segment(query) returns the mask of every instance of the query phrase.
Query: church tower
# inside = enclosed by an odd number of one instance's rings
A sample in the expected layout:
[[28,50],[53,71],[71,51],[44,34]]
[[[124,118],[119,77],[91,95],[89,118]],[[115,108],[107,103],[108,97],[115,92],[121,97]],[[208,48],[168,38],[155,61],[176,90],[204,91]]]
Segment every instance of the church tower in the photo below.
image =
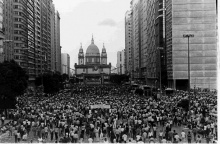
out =
[[103,65],[107,65],[107,55],[106,50],[103,42],[103,46],[101,56],[101,64]]
[[82,46],[82,42],[81,45],[81,46],[79,50],[78,59],[78,64],[80,65],[84,65],[84,54]]

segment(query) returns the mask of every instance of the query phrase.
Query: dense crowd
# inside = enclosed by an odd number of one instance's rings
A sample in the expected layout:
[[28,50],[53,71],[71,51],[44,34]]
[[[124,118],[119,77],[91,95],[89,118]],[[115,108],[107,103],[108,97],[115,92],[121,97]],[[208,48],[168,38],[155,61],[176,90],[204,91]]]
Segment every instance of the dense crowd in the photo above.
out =
[[[26,141],[32,132],[34,134],[32,139],[36,139],[40,142],[62,142],[66,143],[71,142],[76,143],[80,142],[125,143],[146,143],[157,142],[164,143],[171,142],[175,143],[186,142],[190,143],[193,142],[201,143],[204,138],[206,142],[213,142],[217,137],[217,118],[214,113],[217,109],[217,97],[210,93],[203,93],[191,94],[190,111],[185,111],[182,107],[178,107],[178,103],[183,99],[187,99],[188,93],[180,90],[169,96],[164,95],[158,99],[150,97],[135,95],[129,86],[116,86],[112,85],[106,86],[88,86],[82,85],[80,86],[75,86],[72,92],[61,92],[53,96],[31,96],[26,94],[18,98],[18,102],[17,109],[9,111],[9,118],[13,120],[5,125],[2,130],[7,129],[10,135],[14,135],[15,142]],[[102,105],[110,105],[110,108],[97,108],[93,109],[91,105]],[[173,129],[174,127],[181,128],[180,133]],[[5,119],[4,115],[0,116]]]

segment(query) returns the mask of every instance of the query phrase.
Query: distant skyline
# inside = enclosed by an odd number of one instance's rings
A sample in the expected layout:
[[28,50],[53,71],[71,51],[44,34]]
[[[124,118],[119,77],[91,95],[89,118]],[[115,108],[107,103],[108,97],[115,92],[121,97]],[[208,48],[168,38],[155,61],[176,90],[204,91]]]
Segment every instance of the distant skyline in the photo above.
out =
[[108,64],[110,61],[115,68],[117,61],[117,51],[121,51],[121,50],[125,49],[125,30],[124,23],[125,15],[126,11],[130,9],[130,0],[64,0],[66,1],[60,0],[53,0],[56,10],[58,10],[60,14],[60,26],[62,53],[68,53],[70,56],[70,67],[73,68],[75,63],[78,63],[78,55],[79,49],[82,43],[83,50],[85,54],[87,47],[91,44],[92,35],[93,33],[94,42],[98,47],[101,53],[101,51],[104,43],[108,56]]

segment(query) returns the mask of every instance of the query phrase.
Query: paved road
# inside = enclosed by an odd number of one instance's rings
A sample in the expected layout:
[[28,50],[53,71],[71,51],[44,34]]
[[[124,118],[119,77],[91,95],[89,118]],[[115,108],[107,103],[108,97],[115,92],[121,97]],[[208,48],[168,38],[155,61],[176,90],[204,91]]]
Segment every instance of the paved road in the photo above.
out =
[[[14,143],[15,141],[15,140],[14,136],[8,136],[8,133],[6,133],[0,136],[0,143]],[[31,131],[28,137],[27,141],[21,141],[21,143],[30,143],[30,142],[32,139],[34,143],[37,143],[38,142],[37,137],[34,137],[32,132]],[[185,129],[182,127],[174,127],[173,126],[172,131],[175,130],[176,130],[176,131],[180,136],[180,134],[182,131],[182,129],[184,129],[186,133],[188,133],[189,130],[187,129]],[[54,143],[55,141],[56,140],[50,141],[50,135],[46,141],[48,143]],[[82,142],[84,143],[88,143],[88,139],[87,138]],[[157,132],[159,132],[162,128],[163,127],[158,127]],[[204,139],[202,139],[202,143],[206,143],[206,140]],[[194,143],[196,142],[192,140],[192,143]],[[159,142],[157,138],[156,142]],[[186,143],[187,143],[187,141],[183,142]],[[101,143],[103,142],[98,142]],[[97,141],[96,143],[98,143]],[[158,133],[157,134],[158,136]]]

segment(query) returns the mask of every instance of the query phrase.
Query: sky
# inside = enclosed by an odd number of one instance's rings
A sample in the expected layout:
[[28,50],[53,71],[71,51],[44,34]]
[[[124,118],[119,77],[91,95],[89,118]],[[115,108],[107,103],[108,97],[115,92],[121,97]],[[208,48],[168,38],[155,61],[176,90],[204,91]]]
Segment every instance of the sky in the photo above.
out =
[[117,59],[117,51],[122,51],[125,47],[125,28],[124,24],[125,16],[126,11],[130,9],[130,0],[53,0],[56,10],[58,10],[60,14],[60,40],[62,48],[61,51],[63,53],[68,53],[70,56],[70,67],[73,68],[75,63],[78,63],[78,54],[81,43],[85,54],[87,48],[91,43],[92,36],[93,34],[95,46],[96,44],[101,52],[104,43],[107,53],[108,57],[107,62],[112,64],[112,66],[116,67]]

